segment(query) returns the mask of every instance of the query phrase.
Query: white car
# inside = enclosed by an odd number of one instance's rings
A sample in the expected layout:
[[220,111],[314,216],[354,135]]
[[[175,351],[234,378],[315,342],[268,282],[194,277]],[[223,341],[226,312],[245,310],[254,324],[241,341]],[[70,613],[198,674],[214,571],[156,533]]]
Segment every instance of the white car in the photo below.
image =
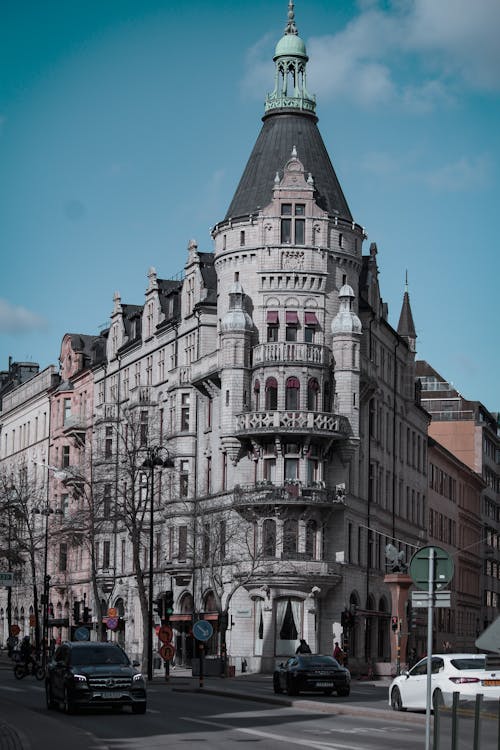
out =
[[[460,692],[460,700],[475,700],[476,694],[483,694],[485,700],[500,699],[500,670],[485,670],[485,654],[460,654],[448,653],[433,655],[432,660],[431,690],[432,706],[440,705],[452,706],[453,692]],[[388,697],[389,704],[395,711],[403,711],[407,709],[425,710],[427,703],[427,658],[425,657],[411,669],[394,678],[390,685]]]

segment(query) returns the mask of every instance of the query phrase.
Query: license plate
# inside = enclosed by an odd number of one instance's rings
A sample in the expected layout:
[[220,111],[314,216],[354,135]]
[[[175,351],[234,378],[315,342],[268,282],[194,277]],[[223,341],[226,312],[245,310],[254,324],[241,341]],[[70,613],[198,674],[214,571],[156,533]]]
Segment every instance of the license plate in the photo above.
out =
[[316,682],[316,686],[319,687],[333,687],[333,683],[331,682]]
[[482,683],[485,686],[500,686],[500,680],[498,679],[485,679],[487,680],[483,680]]
[[94,693],[94,698],[112,699],[120,696],[116,692],[108,691],[104,691],[102,692]]

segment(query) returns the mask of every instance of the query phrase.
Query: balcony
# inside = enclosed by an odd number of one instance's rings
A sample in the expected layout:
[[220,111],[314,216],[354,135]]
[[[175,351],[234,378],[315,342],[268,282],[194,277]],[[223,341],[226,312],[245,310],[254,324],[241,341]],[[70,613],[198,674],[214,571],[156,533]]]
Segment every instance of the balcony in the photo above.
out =
[[100,404],[97,404],[95,408],[95,422],[97,423],[105,421],[117,421],[119,413],[119,407],[117,403],[104,403]]
[[86,414],[80,414],[76,415],[72,414],[65,418],[63,428],[64,435],[84,435],[87,430],[91,427],[91,421]]
[[233,504],[236,509],[243,509],[248,507],[286,505],[312,505],[316,507],[330,507],[334,506],[343,507],[345,503],[345,486],[338,486],[333,489],[327,488],[319,483],[304,487],[299,481],[295,480],[289,483],[285,482],[281,485],[277,485],[267,482],[244,485],[236,485],[233,492],[234,499]]
[[129,390],[129,407],[140,406],[145,407],[155,405],[157,404],[155,391],[152,386],[135,386]]
[[350,426],[346,417],[329,413],[306,411],[276,411],[247,412],[237,415],[237,422],[236,435],[240,437],[249,437],[270,434],[297,435],[313,435],[317,438],[324,437],[328,439],[342,440],[348,437],[350,433]]
[[328,365],[331,357],[331,353],[328,348],[322,345],[318,344],[298,342],[267,342],[254,347],[252,351],[253,355],[253,366],[270,363],[290,363],[322,366]]
[[203,384],[212,384],[220,389],[219,358],[219,352],[215,351],[200,358],[191,365],[190,379],[195,386],[203,390]]

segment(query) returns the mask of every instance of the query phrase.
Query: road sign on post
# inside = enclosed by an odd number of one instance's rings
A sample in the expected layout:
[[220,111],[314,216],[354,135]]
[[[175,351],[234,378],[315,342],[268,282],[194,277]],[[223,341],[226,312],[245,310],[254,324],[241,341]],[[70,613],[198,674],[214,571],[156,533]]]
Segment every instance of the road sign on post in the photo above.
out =
[[210,622],[203,620],[199,620],[194,624],[193,629],[193,634],[196,639],[203,642],[209,640],[213,633],[213,628]]
[[13,581],[13,574],[12,572],[8,572],[2,571],[4,572],[0,572],[0,586],[8,587],[12,587]]
[[409,571],[410,575],[418,589],[429,591],[429,569],[430,551],[433,550],[433,561],[434,565],[433,584],[433,590],[436,591],[443,589],[448,585],[453,577],[454,571],[454,565],[453,560],[449,553],[440,547],[432,546],[427,546],[420,549],[412,556],[409,566]]

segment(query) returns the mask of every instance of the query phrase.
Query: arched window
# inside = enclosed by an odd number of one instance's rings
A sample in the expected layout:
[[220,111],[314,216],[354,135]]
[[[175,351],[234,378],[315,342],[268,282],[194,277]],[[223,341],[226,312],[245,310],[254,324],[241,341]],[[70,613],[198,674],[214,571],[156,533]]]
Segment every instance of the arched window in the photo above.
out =
[[277,410],[278,394],[278,386],[276,378],[271,377],[266,380],[265,390],[266,406],[266,410],[271,411]]
[[312,559],[316,559],[317,555],[317,522],[313,519],[309,519],[306,525],[305,544],[305,552],[307,557]]
[[319,384],[316,378],[312,378],[308,381],[307,394],[307,409],[310,411],[318,411],[319,395]]
[[258,411],[260,407],[260,381],[257,379],[254,384],[254,405],[255,411]]
[[299,405],[300,383],[297,377],[289,377],[286,382],[285,403],[285,408],[288,410],[299,410]]
[[265,519],[263,526],[263,553],[265,557],[276,557],[276,522],[272,519]]
[[292,559],[296,557],[298,546],[298,524],[297,520],[292,519],[288,519],[284,521],[283,532],[283,559]]

